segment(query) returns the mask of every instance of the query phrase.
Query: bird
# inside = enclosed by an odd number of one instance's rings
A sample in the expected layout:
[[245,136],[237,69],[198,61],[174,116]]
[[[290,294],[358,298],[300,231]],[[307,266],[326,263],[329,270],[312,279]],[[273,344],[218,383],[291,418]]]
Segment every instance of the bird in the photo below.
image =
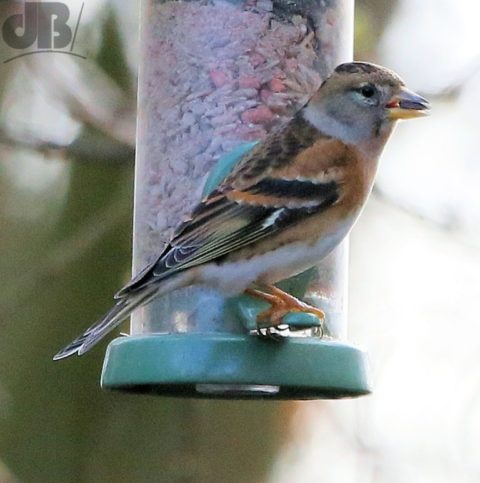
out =
[[323,320],[326,314],[276,287],[275,283],[312,267],[332,251],[347,235],[358,218],[372,189],[381,153],[398,120],[421,117],[428,113],[430,106],[427,100],[407,88],[402,79],[390,69],[370,63],[357,61],[339,64],[306,103],[290,120],[277,128],[242,157],[228,176],[195,206],[189,217],[176,228],[170,241],[156,259],[142,270],[115,295],[115,305],[90,328],[54,356],[54,360],[64,359],[75,354],[82,355],[129,316],[133,310],[164,294],[189,285],[200,284],[221,290],[227,296],[246,294],[269,303],[270,308],[258,314],[257,326],[279,326],[288,311],[310,313]]

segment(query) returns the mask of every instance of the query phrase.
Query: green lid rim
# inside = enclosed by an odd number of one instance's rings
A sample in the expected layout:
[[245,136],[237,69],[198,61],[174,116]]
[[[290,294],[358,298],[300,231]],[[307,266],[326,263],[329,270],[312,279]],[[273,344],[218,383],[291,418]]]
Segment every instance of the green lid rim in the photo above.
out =
[[[105,389],[136,393],[144,393],[170,396],[227,399],[334,399],[360,396],[371,393],[366,352],[343,342],[305,337],[289,337],[282,341],[264,340],[252,335],[235,335],[220,333],[176,333],[122,337],[111,342],[107,350],[102,373],[101,386]],[[217,388],[221,391],[197,392],[200,387]],[[250,392],[244,386],[254,386]],[[268,390],[277,387],[277,392]],[[267,385],[266,391],[261,389]]]

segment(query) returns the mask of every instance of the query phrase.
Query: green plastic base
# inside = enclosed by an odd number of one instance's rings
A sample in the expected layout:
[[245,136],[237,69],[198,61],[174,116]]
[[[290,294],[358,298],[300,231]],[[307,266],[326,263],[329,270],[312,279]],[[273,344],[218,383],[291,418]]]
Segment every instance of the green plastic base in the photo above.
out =
[[171,396],[234,399],[332,399],[361,396],[370,393],[366,354],[357,348],[343,343],[307,338],[289,338],[283,341],[263,340],[255,336],[222,334],[164,334],[166,335],[134,336],[115,339],[108,347],[103,368],[101,386],[106,389]]

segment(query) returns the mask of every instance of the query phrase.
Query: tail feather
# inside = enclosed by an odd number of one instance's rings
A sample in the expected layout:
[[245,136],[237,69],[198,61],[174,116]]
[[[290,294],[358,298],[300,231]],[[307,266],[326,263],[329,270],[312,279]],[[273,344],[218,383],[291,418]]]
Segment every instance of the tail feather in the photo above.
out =
[[107,334],[114,329],[130,315],[132,311],[140,305],[147,303],[155,296],[157,291],[156,287],[150,287],[150,290],[146,289],[135,295],[119,300],[105,315],[89,328],[81,335],[56,354],[52,360],[58,360],[66,358],[76,354],[80,356],[91,349],[95,345]]

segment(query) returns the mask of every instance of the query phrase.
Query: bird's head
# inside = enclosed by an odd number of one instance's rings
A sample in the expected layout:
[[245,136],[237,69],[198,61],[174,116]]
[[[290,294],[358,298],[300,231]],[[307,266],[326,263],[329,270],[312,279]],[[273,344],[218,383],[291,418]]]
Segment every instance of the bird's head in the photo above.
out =
[[390,70],[370,63],[360,62],[352,62],[339,65],[335,70],[323,83],[317,92],[303,109],[303,116],[323,132],[348,142],[359,142],[376,137],[388,137],[396,120],[420,117],[426,115],[430,106],[427,100],[406,88],[405,84],[399,76]]

